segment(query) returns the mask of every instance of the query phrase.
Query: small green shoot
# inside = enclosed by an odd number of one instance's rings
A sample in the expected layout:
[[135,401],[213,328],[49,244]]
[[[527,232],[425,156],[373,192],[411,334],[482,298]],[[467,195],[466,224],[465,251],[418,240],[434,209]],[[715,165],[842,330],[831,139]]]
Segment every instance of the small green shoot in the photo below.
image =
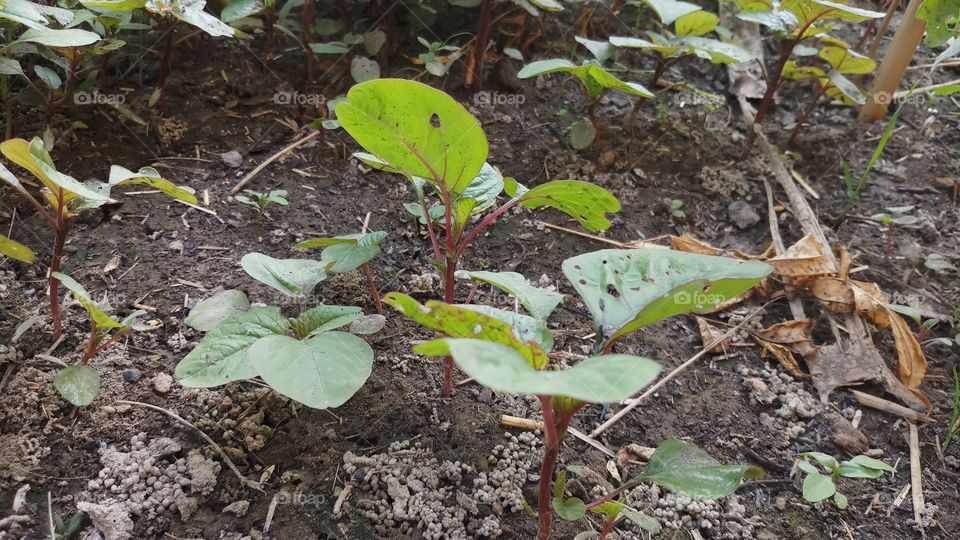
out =
[[883,462],[863,455],[856,456],[849,461],[839,462],[831,456],[820,452],[807,452],[799,455],[810,460],[825,468],[828,474],[823,474],[814,464],[806,460],[801,460],[796,464],[805,474],[803,485],[803,498],[810,502],[819,502],[832,497],[837,507],[842,510],[848,507],[848,498],[836,490],[836,482],[840,477],[877,479],[885,472],[896,473],[895,469]]
[[238,202],[253,207],[260,215],[269,216],[267,209],[270,204],[276,204],[282,206],[287,206],[288,202],[286,198],[288,192],[285,190],[271,190],[268,194],[246,189],[241,192],[247,195],[239,195],[233,196]]

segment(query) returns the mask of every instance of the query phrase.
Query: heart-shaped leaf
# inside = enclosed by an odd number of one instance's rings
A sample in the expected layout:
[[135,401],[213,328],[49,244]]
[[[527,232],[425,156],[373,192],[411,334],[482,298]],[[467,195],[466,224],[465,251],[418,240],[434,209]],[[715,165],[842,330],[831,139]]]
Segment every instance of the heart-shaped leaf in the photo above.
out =
[[739,486],[743,477],[754,479],[762,477],[764,472],[756,467],[745,465],[723,465],[697,446],[677,439],[668,439],[659,445],[652,455],[644,471],[636,479],[653,482],[676,493],[697,499],[716,499],[732,494]]
[[225,290],[196,304],[191,310],[184,323],[193,328],[205,332],[212,331],[232,315],[247,312],[250,308],[250,303],[245,293],[239,290]]
[[804,498],[810,502],[818,502],[833,496],[836,492],[835,484],[830,476],[823,475],[815,472],[806,475],[803,482],[802,491]]
[[650,248],[629,250],[601,250],[564,260],[563,272],[577,291],[592,314],[598,335],[606,337],[606,341],[615,340],[653,322],[676,315],[706,310],[733,299],[753,287],[772,271],[772,266],[755,261],[742,262],[729,258]]
[[277,259],[258,253],[249,253],[241,259],[241,266],[251,277],[289,296],[296,297],[301,297],[309,295],[317,284],[326,279],[327,263],[319,261],[298,259]]
[[175,374],[184,387],[213,387],[237,380],[255,377],[258,373],[251,363],[247,353],[250,346],[260,338],[275,334],[284,334],[290,327],[288,319],[282,315],[278,307],[253,307],[247,312],[232,315],[208,334],[204,338],[176,367]]
[[319,334],[302,341],[283,335],[272,335],[260,339],[248,350],[251,362],[262,379],[278,392],[307,406],[320,409],[341,406],[360,389],[371,373],[374,355],[369,345],[362,339],[349,333],[332,331]]
[[578,521],[586,512],[586,505],[581,499],[574,497],[566,499],[552,498],[552,507],[559,518],[568,521]]
[[303,312],[297,317],[290,320],[291,327],[297,336],[306,337],[343,327],[363,317],[363,313],[360,308],[351,306],[325,305],[320,305]]
[[380,243],[389,234],[381,230],[366,234],[354,234],[339,236],[331,238],[320,238],[310,239],[299,243],[295,246],[302,249],[316,248],[318,247],[325,248],[321,253],[321,260],[335,263],[327,269],[331,272],[340,273],[352,271],[376,257],[381,252]]
[[488,155],[487,140],[477,120],[453,98],[443,92],[413,81],[397,79],[377,79],[353,86],[348,93],[346,100],[338,105],[337,117],[342,126],[361,146],[394,169],[409,177],[420,177],[440,186],[453,198],[459,196],[479,173]]
[[96,369],[88,365],[73,365],[60,370],[54,378],[54,385],[65,400],[78,407],[87,406],[95,399],[100,389],[101,379]]
[[[661,370],[658,364],[646,358],[626,355],[603,355],[589,358],[568,369],[560,371],[534,369],[521,354],[503,345],[477,339],[444,339],[424,344],[428,348],[435,348],[437,342],[442,343],[464,372],[481,384],[499,392],[527,395],[562,396],[595,403],[615,402],[629,397],[651,382]],[[420,353],[422,346],[418,346],[413,349]]]
[[462,271],[457,273],[457,277],[463,279],[470,279],[489,284],[515,297],[531,316],[537,319],[546,320],[563,299],[565,295],[545,289],[531,286],[523,275],[515,272],[500,272],[478,271],[472,272]]

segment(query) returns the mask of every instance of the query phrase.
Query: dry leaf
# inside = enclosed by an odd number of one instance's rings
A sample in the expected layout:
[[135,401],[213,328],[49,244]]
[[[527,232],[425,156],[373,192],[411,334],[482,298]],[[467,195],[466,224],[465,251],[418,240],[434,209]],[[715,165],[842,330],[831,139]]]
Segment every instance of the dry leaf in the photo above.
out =
[[757,337],[765,341],[786,346],[792,350],[804,356],[808,356],[816,351],[816,347],[813,343],[812,336],[812,331],[816,321],[809,319],[803,319],[774,324],[766,329],[756,333]]
[[774,266],[774,274],[797,279],[803,279],[816,276],[831,275],[836,273],[838,269],[829,256],[824,251],[813,235],[808,234],[780,255],[766,260],[766,262]]
[[[695,317],[694,315],[704,347],[722,337],[725,332],[702,317]],[[721,353],[727,354],[727,348],[731,341],[730,336],[720,342],[708,352],[717,354]]]
[[774,253],[772,242],[764,252],[758,255],[751,255],[736,249],[725,249],[717,248],[694,238],[688,235],[678,236],[670,236],[671,248],[675,250],[691,253],[718,256],[730,256],[737,259],[746,260],[765,260]]
[[102,271],[104,274],[108,274],[118,268],[121,261],[119,254],[112,257],[103,268]]
[[809,379],[810,375],[802,371],[790,348],[780,344],[765,341],[757,337],[756,341],[763,349],[762,357],[766,357],[767,353],[772,354],[778,361],[791,375],[799,380]]
[[898,356],[897,371],[900,380],[909,388],[916,390],[922,382],[927,368],[927,362],[920,344],[906,322],[896,313],[884,308],[889,315]]
[[618,465],[622,465],[630,461],[640,461],[645,462],[649,460],[655,450],[654,448],[642,446],[632,443],[631,443],[619,449],[616,460]]

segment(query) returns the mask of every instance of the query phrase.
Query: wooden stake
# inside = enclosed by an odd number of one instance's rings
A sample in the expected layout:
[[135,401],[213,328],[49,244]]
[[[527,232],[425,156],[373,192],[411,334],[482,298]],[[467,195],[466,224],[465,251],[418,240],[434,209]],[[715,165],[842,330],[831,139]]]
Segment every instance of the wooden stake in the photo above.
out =
[[865,122],[873,122],[881,120],[885,115],[892,98],[924,35],[926,22],[917,18],[916,13],[923,0],[910,0],[902,19],[882,61],[875,80],[865,103],[860,109],[859,120]]

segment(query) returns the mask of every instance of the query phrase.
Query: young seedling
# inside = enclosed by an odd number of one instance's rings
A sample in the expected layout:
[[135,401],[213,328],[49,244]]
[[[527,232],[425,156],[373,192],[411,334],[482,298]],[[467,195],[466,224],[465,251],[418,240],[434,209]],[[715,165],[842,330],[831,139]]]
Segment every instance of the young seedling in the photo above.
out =
[[[177,200],[192,204],[197,202],[192,189],[178,186],[162,178],[156,170],[150,167],[141,168],[137,173],[116,165],[111,167],[109,178],[106,183],[82,183],[71,177],[59,172],[40,138],[34,138],[31,142],[21,139],[11,139],[0,143],[0,152],[8,159],[29,172],[41,183],[40,199],[34,197],[8,169],[0,163],[0,178],[31,204],[44,219],[54,235],[51,261],[49,268],[49,293],[54,339],[59,339],[62,332],[59,298],[59,282],[55,274],[61,270],[61,260],[68,233],[77,216],[82,212],[115,202],[111,197],[111,190],[116,187],[133,184],[145,184]],[[16,253],[29,258],[22,249],[14,249]]]
[[627,82],[622,81],[608,71],[598,62],[594,60],[588,60],[579,66],[565,59],[551,59],[532,62],[521,69],[516,76],[521,79],[529,78],[552,73],[565,73],[576,77],[580,82],[587,104],[587,112],[593,131],[593,139],[595,152],[599,157],[600,151],[600,127],[596,112],[596,108],[604,94],[608,91],[616,91],[636,96],[645,99],[650,99],[654,97],[645,87],[637,83]]
[[247,195],[237,195],[233,197],[238,201],[243,204],[253,207],[260,215],[269,216],[266,210],[271,203],[283,206],[287,206],[288,202],[286,198],[287,190],[271,190],[267,194],[246,189],[242,191]]
[[[843,73],[861,73],[869,66],[868,72],[873,70],[873,61],[854,53],[846,43],[826,35],[833,25],[830,21],[860,22],[883,17],[883,13],[853,7],[830,0],[800,0],[781,3],[777,0],[727,0],[736,3],[739,9],[738,18],[750,22],[756,22],[772,31],[778,43],[779,54],[775,63],[766,69],[766,90],[757,110],[754,123],[759,129],[773,102],[774,95],[786,80],[815,78],[819,84],[821,93],[814,101],[814,107],[823,93],[862,104],[866,98],[854,83],[845,77]],[[796,60],[791,59],[794,55],[803,57],[817,55],[831,66],[830,71],[812,67],[801,67]],[[748,136],[744,150],[745,155],[749,152],[758,134],[754,129]],[[804,42],[817,40],[822,45],[821,49],[808,46]]]
[[805,500],[815,503],[832,497],[837,507],[842,510],[848,507],[848,498],[836,490],[836,482],[840,477],[876,479],[882,476],[884,472],[896,473],[895,469],[879,460],[862,455],[856,456],[849,461],[839,462],[831,456],[820,452],[807,452],[800,455],[816,462],[827,470],[827,474],[822,474],[818,468],[809,461],[805,460],[798,460],[797,465],[806,475],[803,482],[803,496]]
[[906,214],[914,210],[915,206],[903,206],[901,207],[890,207],[886,208],[887,212],[871,215],[870,219],[887,225],[884,258],[888,263],[892,255],[894,241],[895,225],[912,225],[917,223],[919,219],[915,216]]
[[[487,163],[488,147],[486,138],[477,120],[449,95],[419,83],[396,79],[382,79],[355,85],[336,109],[338,122],[368,153],[356,153],[356,157],[370,166],[407,177],[417,195],[417,203],[430,239],[436,264],[443,277],[445,302],[455,303],[455,273],[466,248],[497,219],[518,206],[530,208],[552,207],[573,217],[584,227],[592,231],[606,230],[611,224],[605,214],[619,211],[620,203],[606,190],[588,183],[574,180],[556,180],[529,189],[511,178],[503,178],[498,171]],[[453,361],[445,362],[443,394],[450,395]],[[434,214],[427,202],[428,192],[438,197],[440,210]],[[511,199],[497,207],[497,197],[504,191]],[[474,216],[484,216],[472,229],[467,228]],[[443,237],[436,231],[435,221],[442,227]]]
[[683,209],[684,204],[682,200],[676,199],[664,198],[663,201],[664,205],[667,209],[671,218],[676,219],[685,219],[686,215]]
[[852,209],[866,185],[873,168],[881,156],[893,133],[894,129],[906,102],[902,102],[897,108],[888,122],[875,149],[862,174],[855,180],[847,161],[840,155],[840,162],[844,177],[847,199],[841,215],[846,216]]
[[380,244],[386,237],[388,233],[384,231],[376,231],[365,234],[361,233],[327,238],[314,238],[299,243],[294,246],[301,249],[324,248],[321,253],[321,261],[332,262],[332,266],[327,267],[329,272],[340,273],[350,272],[360,267],[366,279],[378,315],[383,313],[380,295],[368,263],[381,252]]
[[100,303],[95,302],[81,285],[69,276],[53,271],[52,275],[68,289],[87,312],[90,319],[90,332],[86,347],[78,364],[61,369],[54,378],[54,385],[66,400],[76,406],[85,406],[90,404],[99,392],[100,386],[100,377],[96,369],[89,365],[90,360],[109,347],[130,330],[143,331],[155,329],[155,327],[139,323],[136,319],[147,312],[141,310],[135,311],[121,321],[116,320],[107,313],[112,309],[106,302]]
[[[307,300],[317,284],[325,279],[330,262],[292,259],[276,259],[252,252],[242,258],[241,265],[248,275],[296,302],[302,308],[296,317],[284,317],[279,306],[252,306],[245,294],[238,290],[228,290],[202,301],[192,309],[185,323],[198,330],[208,332],[200,344],[176,365],[175,373],[184,387],[213,387],[244,379],[259,377],[277,392],[310,407],[325,408],[340,406],[357,392],[371,373],[374,354],[369,344],[358,336],[378,332],[385,319],[379,315],[364,316],[360,307],[321,305],[307,309]],[[348,326],[348,333],[337,329]]]

